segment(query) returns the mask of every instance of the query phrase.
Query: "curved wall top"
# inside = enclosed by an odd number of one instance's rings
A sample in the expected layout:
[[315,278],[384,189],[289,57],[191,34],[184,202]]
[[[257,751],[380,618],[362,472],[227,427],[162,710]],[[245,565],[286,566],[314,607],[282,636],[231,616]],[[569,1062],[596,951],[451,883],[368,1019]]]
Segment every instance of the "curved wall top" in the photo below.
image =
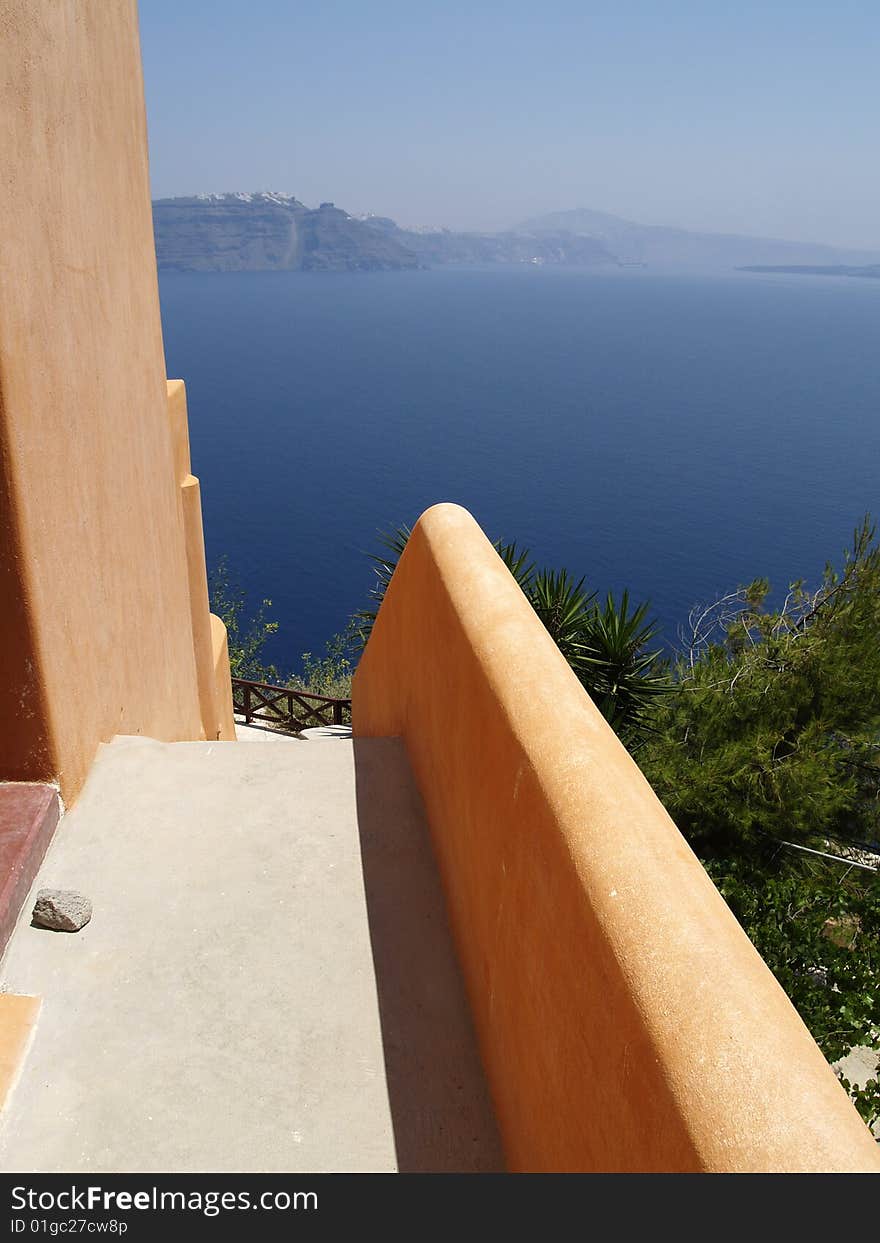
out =
[[880,1170],[878,1149],[803,1023],[623,746],[592,703],[471,515],[455,505],[438,505],[422,516],[397,567],[353,683],[354,735],[403,735],[424,801],[483,1056],[511,1169],[544,1171],[641,1171]]

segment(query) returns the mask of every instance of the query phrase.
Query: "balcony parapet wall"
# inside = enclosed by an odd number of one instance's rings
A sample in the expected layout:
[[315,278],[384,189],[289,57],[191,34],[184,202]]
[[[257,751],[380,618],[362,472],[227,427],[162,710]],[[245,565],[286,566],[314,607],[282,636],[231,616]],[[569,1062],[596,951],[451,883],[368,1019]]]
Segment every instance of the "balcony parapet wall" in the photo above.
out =
[[510,1169],[536,1171],[879,1171],[878,1149],[800,1018],[630,757],[583,689],[474,519],[457,505],[438,505],[421,516],[397,567],[353,683],[354,735],[402,735],[425,804],[453,931]]

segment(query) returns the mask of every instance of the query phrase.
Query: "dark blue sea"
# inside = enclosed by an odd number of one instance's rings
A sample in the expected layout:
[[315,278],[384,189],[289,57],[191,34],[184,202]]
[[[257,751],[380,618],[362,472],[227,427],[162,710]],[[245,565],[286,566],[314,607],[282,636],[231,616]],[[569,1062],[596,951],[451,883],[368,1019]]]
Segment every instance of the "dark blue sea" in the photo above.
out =
[[880,513],[880,281],[734,273],[706,276],[536,268],[444,270],[367,274],[303,273],[162,274],[160,282],[168,375],[187,382],[193,469],[201,478],[209,564],[225,556],[253,606],[268,596],[280,630],[267,654],[290,669],[303,651],[317,652],[365,600],[373,578],[366,553],[377,550],[377,532],[409,521],[436,501],[456,501],[470,509],[490,537],[516,538],[540,561],[585,575],[591,587],[648,598],[669,643],[692,606],[761,575],[780,588],[796,577],[818,578],[827,559],[838,557],[864,512]]

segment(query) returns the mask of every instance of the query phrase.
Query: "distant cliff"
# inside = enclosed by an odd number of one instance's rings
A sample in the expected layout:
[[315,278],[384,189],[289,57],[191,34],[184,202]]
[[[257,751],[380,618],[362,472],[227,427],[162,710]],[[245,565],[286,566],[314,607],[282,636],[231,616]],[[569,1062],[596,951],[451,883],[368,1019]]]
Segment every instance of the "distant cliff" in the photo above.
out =
[[394,221],[384,217],[368,216],[363,218],[366,225],[390,238],[397,240],[428,266],[448,264],[465,265],[503,263],[522,263],[582,266],[601,264],[617,264],[617,258],[601,239],[560,232],[549,232],[536,236],[513,231],[495,233],[457,232],[445,229],[429,230],[403,230]]
[[522,222],[514,232],[539,239],[549,236],[579,236],[603,243],[622,263],[642,265],[654,269],[698,270],[721,270],[748,265],[795,265],[870,264],[880,257],[872,252],[839,249],[832,246],[742,235],[697,232],[671,227],[639,224],[607,213],[583,208],[551,213]]
[[700,233],[666,227],[643,225],[589,209],[551,213],[502,232],[460,232],[443,229],[403,229],[391,218],[373,215],[355,217],[327,202],[311,209],[291,195],[276,193],[233,193],[157,200],[152,204],[158,265],[164,269],[216,271],[291,269],[337,271],[402,270],[445,265],[524,264],[568,266],[636,266],[662,269],[715,271],[755,265],[838,269],[837,274],[874,275],[871,271],[856,272],[856,265],[877,264],[877,253],[841,250],[828,246],[746,236]]
[[355,218],[328,202],[312,210],[290,195],[274,193],[241,193],[161,199],[152,204],[158,267],[185,271],[290,270],[401,270],[446,264],[524,263],[577,265],[616,264],[617,260],[602,240],[570,234],[549,232],[537,237],[516,233],[459,233],[446,230],[424,231],[404,230],[389,218],[374,216]]
[[195,196],[158,200],[153,203],[153,222],[159,268],[192,271],[225,271],[295,269],[304,270],[400,270],[420,267],[419,257],[393,237],[372,228],[329,203],[311,210],[292,196],[270,193]]

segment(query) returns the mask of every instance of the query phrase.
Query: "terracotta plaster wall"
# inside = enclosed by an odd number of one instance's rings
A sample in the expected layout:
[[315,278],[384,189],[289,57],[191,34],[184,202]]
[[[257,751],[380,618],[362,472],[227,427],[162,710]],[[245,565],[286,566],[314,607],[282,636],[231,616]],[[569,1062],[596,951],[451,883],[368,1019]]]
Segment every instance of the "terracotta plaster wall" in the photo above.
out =
[[631,759],[582,688],[473,518],[458,506],[440,505],[423,514],[397,568],[353,684],[354,735],[403,735],[426,809],[483,1056],[511,1169],[538,1171],[665,1171],[880,1170],[877,1148],[800,1019]]
[[213,704],[214,716],[210,735],[221,741],[236,741],[233,698],[227,633],[225,625],[221,619],[214,614],[210,614],[213,672]]
[[233,742],[236,737],[226,630],[223,621],[210,612],[199,480],[191,472],[188,423],[185,384],[179,379],[167,381],[168,416],[171,433],[175,473],[180,489],[188,574],[192,631],[202,723],[205,738]]
[[[193,643],[182,508],[169,424],[149,191],[146,130],[135,0],[0,0],[0,445],[3,486],[3,603],[0,638],[8,680],[0,697],[0,778],[58,778],[66,799],[76,796],[99,742],[118,733],[145,733],[167,741],[202,737]],[[36,719],[22,729],[23,704],[36,705]]]

